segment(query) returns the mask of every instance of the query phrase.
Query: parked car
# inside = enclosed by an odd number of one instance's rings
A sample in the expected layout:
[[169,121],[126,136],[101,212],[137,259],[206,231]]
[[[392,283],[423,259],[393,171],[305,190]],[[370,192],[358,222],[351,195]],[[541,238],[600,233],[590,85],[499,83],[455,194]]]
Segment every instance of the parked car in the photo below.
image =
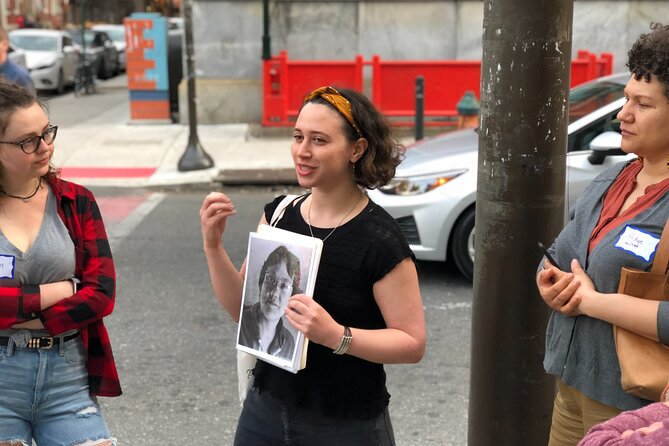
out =
[[72,38],[80,48],[84,48],[85,54],[90,57],[93,68],[93,72],[101,79],[106,79],[117,74],[119,70],[119,61],[118,52],[113,42],[106,32],[101,31],[87,30],[83,31],[83,41],[82,39],[82,30],[73,30],[68,31]]
[[[474,226],[478,155],[478,134],[475,128],[451,132],[419,141],[408,147],[404,161],[398,167],[395,177],[387,187],[369,191],[370,198],[389,212],[399,223],[416,257],[421,260],[450,261],[468,278],[472,278],[474,261]],[[616,116],[625,101],[623,90],[630,75],[626,73],[601,78],[574,88],[570,91],[566,181],[566,205],[568,209],[594,177],[615,163],[632,156],[619,150],[621,138],[617,133],[617,150],[602,147],[595,151],[593,139],[606,132],[606,145],[611,146],[612,130],[620,130]]]
[[181,17],[169,17],[168,20],[168,27],[170,30],[175,29],[184,29],[184,19]]
[[69,35],[65,32],[56,30],[34,29],[20,29],[9,32],[10,43],[15,47],[21,49],[25,52],[27,68],[35,85],[38,90],[50,90],[62,93],[65,86],[74,83],[79,56],[79,52]]
[[13,63],[26,69],[27,71],[27,64],[25,51],[16,48],[10,43],[8,50],[8,57]]
[[112,41],[118,53],[118,58],[119,70],[125,71],[126,67],[126,42],[125,29],[124,25],[118,24],[97,24],[92,27],[92,30],[106,32]]

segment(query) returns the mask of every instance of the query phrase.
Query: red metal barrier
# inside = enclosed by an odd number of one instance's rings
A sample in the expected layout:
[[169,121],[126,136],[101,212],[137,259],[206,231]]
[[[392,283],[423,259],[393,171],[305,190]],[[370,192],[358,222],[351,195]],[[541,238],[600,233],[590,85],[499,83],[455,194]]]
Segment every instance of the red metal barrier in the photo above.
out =
[[[424,78],[424,105],[425,125],[455,125],[457,114],[456,106],[467,90],[472,90],[479,99],[481,61],[382,61],[380,57],[375,55],[372,60],[372,101],[393,125],[412,126],[415,113],[415,78],[421,74]],[[331,85],[363,91],[363,66],[370,63],[364,61],[360,54],[352,61],[289,61],[287,51],[282,51],[279,56],[264,62],[263,79],[263,111],[262,124],[266,126],[291,126],[299,111],[303,97],[308,92],[322,85]],[[613,54],[604,52],[600,57],[582,49],[572,61],[571,87],[612,72]]]
[[361,55],[356,56],[355,61],[288,61],[287,51],[281,51],[279,57],[264,62],[264,86],[263,125],[268,126],[287,126],[292,124],[300,109],[304,95],[314,89],[324,85],[334,85],[362,92],[363,88],[363,59]]
[[580,49],[577,53],[577,58],[572,60],[571,80],[570,85],[572,87],[593,79],[612,73],[613,57],[613,53],[602,53],[599,59],[596,54]]
[[[394,125],[413,125],[413,119],[406,120],[415,115],[415,84],[417,76],[422,75],[424,79],[424,114],[425,118],[452,117],[457,116],[456,105],[467,90],[478,92],[480,87],[480,61],[381,61],[380,56],[374,55],[372,65],[372,101],[379,110],[391,120]],[[424,125],[451,124],[452,120],[442,123],[427,120]],[[398,117],[406,118],[399,121],[392,119]]]

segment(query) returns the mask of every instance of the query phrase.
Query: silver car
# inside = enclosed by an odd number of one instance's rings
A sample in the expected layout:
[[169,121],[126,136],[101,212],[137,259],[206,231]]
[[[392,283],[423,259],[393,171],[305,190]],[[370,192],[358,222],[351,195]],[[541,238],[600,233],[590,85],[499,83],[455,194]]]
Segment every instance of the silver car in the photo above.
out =
[[[395,178],[384,188],[369,191],[370,198],[389,212],[399,223],[417,259],[435,261],[449,261],[468,278],[472,279],[474,260],[474,226],[478,155],[478,134],[473,128],[448,133],[419,141],[408,147],[405,159],[397,169]],[[567,206],[571,205],[595,176],[615,163],[633,156],[625,154],[620,150],[620,136],[610,132],[620,129],[616,116],[625,101],[623,89],[631,74],[623,73],[597,79],[574,88],[570,91],[566,181],[567,185]],[[591,143],[595,137],[603,133],[605,141],[600,150],[592,150]],[[612,136],[616,146],[616,135],[618,149],[610,150]]]
[[20,29],[9,32],[9,37],[13,46],[21,49],[25,52],[27,68],[35,86],[39,90],[52,90],[62,94],[65,86],[74,83],[79,56],[79,52],[69,35],[63,31],[39,29]]

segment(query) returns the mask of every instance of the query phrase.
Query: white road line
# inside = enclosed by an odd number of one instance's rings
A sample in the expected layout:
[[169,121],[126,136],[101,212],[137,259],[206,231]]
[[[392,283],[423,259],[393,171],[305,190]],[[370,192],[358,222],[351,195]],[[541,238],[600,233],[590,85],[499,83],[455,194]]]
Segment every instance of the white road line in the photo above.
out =
[[118,224],[113,226],[108,232],[112,252],[117,248],[121,241],[132,233],[132,232],[141,222],[166,196],[166,194],[158,192],[152,194],[140,204],[125,218]]

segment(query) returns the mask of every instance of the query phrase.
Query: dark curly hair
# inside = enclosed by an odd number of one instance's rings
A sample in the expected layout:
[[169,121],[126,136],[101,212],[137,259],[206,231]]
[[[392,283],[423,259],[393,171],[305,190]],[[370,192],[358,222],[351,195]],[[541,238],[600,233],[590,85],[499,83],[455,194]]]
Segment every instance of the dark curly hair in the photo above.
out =
[[[367,149],[361,158],[354,165],[354,180],[361,187],[372,189],[384,186],[393,178],[396,168],[403,159],[404,147],[392,134],[391,129],[386,120],[366,96],[353,90],[342,88],[337,88],[338,92],[350,102],[353,118],[359,129],[361,134],[368,142]],[[350,144],[356,142],[360,137],[352,125],[342,116],[337,112],[341,116],[342,128]],[[335,107],[319,96],[307,102],[325,105],[336,111]]]
[[628,59],[627,66],[637,81],[642,78],[649,83],[653,75],[663,86],[665,95],[669,100],[669,26],[658,23],[651,23],[650,27],[651,32],[640,35],[628,53]]
[[[4,140],[4,134],[9,124],[14,113],[20,109],[27,108],[37,104],[42,108],[48,116],[48,109],[46,103],[38,99],[32,91],[0,77],[0,139]],[[57,177],[60,171],[50,164],[48,173],[45,176],[46,179],[51,180]]]
[[285,262],[287,273],[293,277],[293,285],[292,294],[298,294],[302,292],[300,288],[301,272],[299,258],[289,250],[286,246],[281,245],[271,252],[263,264],[260,271],[258,281],[259,290],[262,286],[267,269],[272,266]]

